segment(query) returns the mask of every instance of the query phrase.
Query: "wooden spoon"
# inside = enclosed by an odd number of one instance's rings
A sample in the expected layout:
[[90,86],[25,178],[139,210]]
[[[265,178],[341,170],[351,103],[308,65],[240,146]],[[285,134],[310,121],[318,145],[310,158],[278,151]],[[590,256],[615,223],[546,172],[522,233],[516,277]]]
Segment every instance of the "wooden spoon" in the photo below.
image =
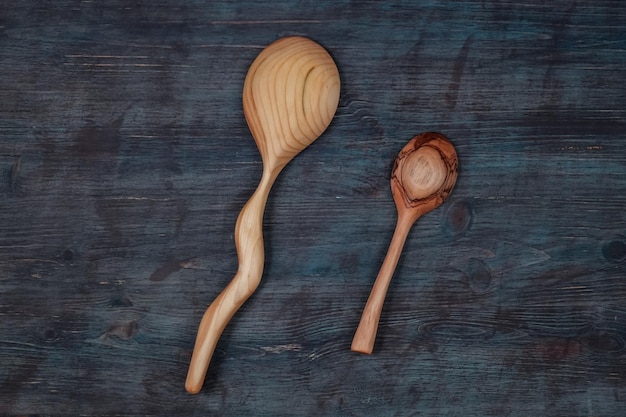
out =
[[340,80],[338,70],[332,58],[324,48],[311,40],[301,37],[287,37],[275,41],[262,51],[252,64],[245,79],[243,94],[243,105],[245,117],[262,157],[263,165],[262,177],[257,189],[243,208],[237,220],[235,231],[235,240],[239,265],[237,273],[229,284],[207,309],[200,323],[185,385],[187,391],[194,394],[199,392],[204,381],[210,360],[220,337],[225,327],[235,313],[259,285],[264,268],[264,246],[262,232],[263,215],[269,192],[277,176],[289,161],[321,135],[330,123],[337,109],[340,89]]
[[352,351],[368,354],[372,353],[380,316],[386,293],[408,233],[415,221],[424,214],[440,206],[450,193],[456,182],[458,166],[457,156],[453,146],[446,137],[439,133],[427,132],[414,137],[400,152],[394,164],[391,177],[391,187],[398,214],[397,224],[390,246],[365,307],[351,346]]

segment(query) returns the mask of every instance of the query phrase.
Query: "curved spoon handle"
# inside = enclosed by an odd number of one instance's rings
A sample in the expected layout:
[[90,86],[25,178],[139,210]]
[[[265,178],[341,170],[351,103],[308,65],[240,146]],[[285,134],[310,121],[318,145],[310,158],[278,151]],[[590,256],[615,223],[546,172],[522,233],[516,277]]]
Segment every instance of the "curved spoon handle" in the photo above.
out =
[[264,172],[259,186],[243,208],[238,217],[235,230],[235,241],[238,257],[239,266],[238,271],[232,280],[207,309],[200,323],[185,385],[186,390],[190,393],[195,394],[199,392],[203,385],[210,361],[220,336],[228,323],[236,312],[256,289],[260,283],[264,266],[264,245],[262,231],[262,220],[267,198],[275,176]]
[[367,302],[364,308],[359,325],[354,335],[351,347],[351,351],[367,354],[372,353],[378,327],[379,320],[387,291],[400,256],[409,231],[416,220],[415,217],[399,215],[395,230],[387,253],[377,277]]

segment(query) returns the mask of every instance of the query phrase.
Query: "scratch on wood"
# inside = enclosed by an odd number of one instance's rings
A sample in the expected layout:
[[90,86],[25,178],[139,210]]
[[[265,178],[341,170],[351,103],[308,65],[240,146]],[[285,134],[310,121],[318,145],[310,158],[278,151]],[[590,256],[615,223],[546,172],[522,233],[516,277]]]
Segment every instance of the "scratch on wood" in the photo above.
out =
[[114,196],[109,198],[109,200],[113,200],[124,201],[126,200],[131,201],[144,201],[165,202],[171,201],[174,199],[170,198],[156,198],[148,197],[128,196]]
[[200,260],[197,258],[191,258],[180,262],[180,264],[181,268],[186,269],[206,269],[201,264]]
[[78,54],[66,54],[65,57],[68,58],[99,58],[122,59],[147,59],[150,57],[143,55],[100,55]]
[[15,192],[17,188],[18,182],[19,177],[21,169],[21,156],[18,156],[12,166],[10,174],[10,188],[12,192]]
[[568,145],[570,146],[563,146],[559,148],[562,151],[575,151],[586,150],[591,151],[600,150],[604,149],[604,147],[599,145],[592,145],[584,147],[578,146],[574,146]]
[[226,20],[222,21],[211,21],[210,24],[217,25],[247,25],[270,24],[308,24],[313,23],[318,24],[324,22],[321,20],[240,20],[242,21],[234,20]]
[[69,62],[64,63],[64,65],[77,65],[89,67],[156,67],[154,68],[177,67],[190,68],[190,65],[180,64],[171,64],[167,66],[163,64],[143,63],[81,63],[77,64]]
[[118,321],[111,324],[105,332],[96,339],[88,340],[92,343],[97,343],[108,346],[113,346],[113,340],[127,341],[133,338],[139,331],[139,324],[137,320],[128,320],[126,321]]
[[283,344],[285,345],[269,346],[265,346],[261,347],[262,350],[268,353],[277,354],[284,353],[282,352],[289,351],[300,351],[303,347],[299,344]]
[[108,285],[112,284],[118,286],[120,286],[126,283],[126,281],[122,279],[118,279],[110,281],[107,280],[98,282],[99,285]]
[[116,337],[122,340],[128,340],[136,334],[138,330],[139,326],[138,322],[135,320],[130,320],[132,321],[115,323],[110,326],[105,333],[106,336]]
[[164,264],[158,268],[150,275],[149,280],[152,281],[163,281],[172,274],[179,271],[181,269],[193,269],[197,267],[197,263],[195,258],[191,258],[183,260],[170,259]]
[[44,259],[30,258],[21,258],[19,259],[15,259],[16,262],[20,262],[33,263],[37,262],[55,264],[53,265],[61,266],[65,266],[65,265],[59,262],[51,260]]
[[461,79],[464,72],[469,53],[470,48],[473,40],[472,36],[469,36],[464,43],[459,53],[454,62],[452,80],[448,88],[448,90],[445,96],[448,108],[454,108],[456,105],[458,96],[458,92],[461,85]]

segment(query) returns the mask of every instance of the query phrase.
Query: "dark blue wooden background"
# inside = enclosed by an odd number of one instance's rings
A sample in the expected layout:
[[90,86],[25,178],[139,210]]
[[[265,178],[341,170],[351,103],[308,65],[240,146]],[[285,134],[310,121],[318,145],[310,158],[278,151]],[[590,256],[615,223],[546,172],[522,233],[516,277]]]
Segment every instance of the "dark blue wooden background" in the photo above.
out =
[[[626,4],[621,1],[279,1],[26,1],[0,2],[0,414],[303,416],[619,416],[626,408]],[[265,217],[266,267],[261,286],[227,328],[217,348],[203,391],[193,397],[183,387],[197,326],[204,309],[233,277],[237,267],[233,236],[235,217],[260,180],[261,161],[242,114],[241,91],[248,66],[265,45],[284,35],[305,35],[323,44],[336,60],[342,77],[342,94],[337,115],[328,131],[284,170],[271,193]],[[448,202],[419,221],[408,240],[385,305],[373,356],[349,352],[351,338],[394,229],[395,213],[388,179],[395,155],[413,135],[431,129],[446,134],[456,146],[460,162],[459,181]]]

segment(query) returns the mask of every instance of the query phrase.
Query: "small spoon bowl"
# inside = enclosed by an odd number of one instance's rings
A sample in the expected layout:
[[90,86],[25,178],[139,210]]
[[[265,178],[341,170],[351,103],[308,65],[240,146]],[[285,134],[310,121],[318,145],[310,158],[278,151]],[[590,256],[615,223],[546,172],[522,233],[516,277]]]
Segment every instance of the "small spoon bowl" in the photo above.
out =
[[458,167],[458,160],[454,147],[443,134],[432,132],[427,132],[416,136],[408,142],[398,155],[395,161],[391,177],[391,187],[398,214],[398,219],[392,240],[363,312],[351,346],[352,351],[368,354],[372,353],[380,317],[387,291],[409,231],[418,218],[440,206],[449,195],[456,182]]
[[333,60],[325,49],[310,39],[294,36],[277,40],[262,51],[252,64],[245,79],[243,94],[243,104],[245,117],[262,157],[263,171],[259,185],[240,213],[235,228],[235,240],[239,266],[236,275],[205,312],[200,323],[185,385],[187,391],[194,394],[199,392],[205,379],[209,363],[221,334],[232,317],[259,285],[264,267],[264,245],[262,231],[263,214],[270,190],[278,174],[293,158],[321,135],[329,125],[337,109],[340,89],[339,73]]

